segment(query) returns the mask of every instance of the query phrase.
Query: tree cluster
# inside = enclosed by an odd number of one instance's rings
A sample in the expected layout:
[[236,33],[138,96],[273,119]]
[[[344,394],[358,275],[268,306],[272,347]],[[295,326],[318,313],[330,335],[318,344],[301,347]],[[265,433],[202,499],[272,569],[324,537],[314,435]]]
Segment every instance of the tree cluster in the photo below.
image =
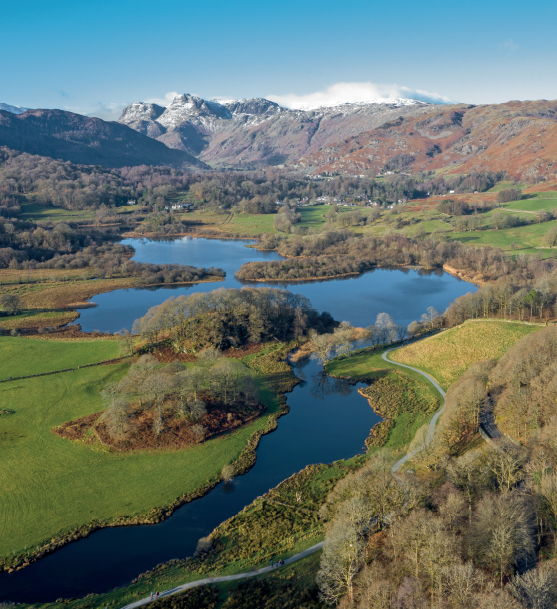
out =
[[497,196],[497,203],[504,203],[521,200],[523,197],[522,191],[516,188],[512,189],[504,189],[499,192]]
[[220,351],[210,348],[201,352],[198,365],[188,368],[178,362],[162,366],[153,355],[142,355],[119,383],[109,383],[102,393],[107,408],[103,416],[110,433],[115,438],[122,439],[133,435],[138,428],[138,421],[149,411],[151,415],[153,433],[156,438],[163,433],[171,420],[175,423],[177,418],[180,425],[189,427],[196,441],[200,442],[206,438],[207,430],[203,423],[209,409],[217,407],[227,412],[230,420],[239,411],[246,413],[258,405],[259,391],[253,374],[238,362],[222,357]]
[[280,207],[274,220],[274,228],[280,232],[289,233],[293,225],[301,221],[301,214],[296,211],[296,206],[287,204]]
[[247,343],[274,339],[284,341],[301,337],[311,329],[322,332],[334,327],[335,323],[329,313],[319,314],[312,309],[308,299],[285,290],[262,288],[225,289],[221,288],[208,293],[199,293],[169,299],[148,311],[146,315],[134,322],[133,332],[142,335],[151,342],[157,342],[162,339],[169,340],[176,352],[195,352],[210,346],[222,349]]
[[436,463],[436,482],[432,484],[412,476],[400,477],[391,475],[388,455],[379,453],[362,468],[337,484],[321,511],[326,530],[326,539],[317,580],[322,600],[327,604],[361,608],[396,609],[411,607],[417,609],[486,609],[497,606],[508,609],[553,608],[557,600],[557,567],[552,560],[536,564],[536,555],[543,547],[551,549],[555,527],[547,497],[552,497],[552,472],[539,478],[539,456],[508,444],[502,444],[485,450],[469,451],[461,457],[447,457]]

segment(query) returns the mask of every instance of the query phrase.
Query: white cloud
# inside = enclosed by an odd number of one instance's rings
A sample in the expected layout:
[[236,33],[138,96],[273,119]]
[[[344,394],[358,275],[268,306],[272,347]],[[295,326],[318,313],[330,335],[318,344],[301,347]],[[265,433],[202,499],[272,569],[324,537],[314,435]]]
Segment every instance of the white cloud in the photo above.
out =
[[499,49],[508,52],[512,52],[516,51],[519,47],[520,46],[511,39],[508,40],[499,45]]
[[179,93],[175,92],[167,92],[163,98],[154,97],[144,100],[149,103],[154,103],[166,107],[174,100],[174,98],[179,96]]
[[414,90],[410,88],[393,84],[379,84],[368,82],[342,82],[331,85],[327,89],[304,95],[289,94],[283,95],[268,95],[267,98],[288,108],[297,109],[312,109],[324,106],[331,106],[346,103],[366,102],[400,98],[413,99],[436,104],[451,103],[450,98],[439,94],[420,90]]

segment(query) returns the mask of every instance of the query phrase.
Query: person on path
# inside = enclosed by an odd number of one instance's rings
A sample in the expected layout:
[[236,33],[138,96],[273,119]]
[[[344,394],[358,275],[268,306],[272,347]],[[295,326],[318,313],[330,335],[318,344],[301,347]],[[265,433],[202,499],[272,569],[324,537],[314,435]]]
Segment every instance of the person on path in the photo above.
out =
[[271,569],[273,566],[273,558],[271,558]]
[[150,596],[151,600],[153,600],[154,594],[153,590],[152,592],[151,590]]

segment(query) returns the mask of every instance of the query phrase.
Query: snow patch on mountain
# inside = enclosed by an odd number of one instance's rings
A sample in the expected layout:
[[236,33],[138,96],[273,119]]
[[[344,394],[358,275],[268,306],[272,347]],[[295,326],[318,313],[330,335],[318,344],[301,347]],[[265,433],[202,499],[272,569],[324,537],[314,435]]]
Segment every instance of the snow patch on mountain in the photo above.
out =
[[219,120],[232,118],[230,111],[224,106],[217,102],[203,100],[202,98],[188,94],[184,94],[175,98],[166,109],[157,121],[165,127],[170,129],[179,127],[187,122],[205,127],[210,129],[215,121]]
[[165,110],[165,108],[157,104],[145,102],[135,102],[124,108],[118,122],[126,124],[134,121],[143,120],[155,120],[161,116]]
[[30,109],[25,107],[17,106],[4,103],[0,103],[0,110],[6,111],[17,115],[23,114],[25,112]]

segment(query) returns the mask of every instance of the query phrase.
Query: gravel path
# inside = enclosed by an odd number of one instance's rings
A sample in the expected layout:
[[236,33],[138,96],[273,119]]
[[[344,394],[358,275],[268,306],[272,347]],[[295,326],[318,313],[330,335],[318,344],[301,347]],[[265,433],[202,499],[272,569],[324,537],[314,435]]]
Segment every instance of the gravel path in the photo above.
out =
[[[161,598],[175,594],[194,587],[221,582],[227,582],[252,577],[280,569],[282,567],[274,567],[268,566],[249,572],[226,576],[214,577],[198,580],[181,585],[165,591],[159,594],[159,598]],[[322,548],[325,542],[321,542],[283,561],[285,565],[289,564],[307,556]],[[153,600],[149,597],[145,598],[125,606],[121,609],[134,609],[147,604]]]
[[[426,446],[432,442],[434,436],[436,424],[440,416],[445,411],[445,392],[433,378],[428,374],[416,368],[390,360],[387,356],[388,353],[401,347],[396,347],[385,351],[382,355],[383,360],[395,365],[403,367],[414,371],[425,377],[437,390],[441,395],[443,399],[442,407],[437,411],[430,421],[428,433],[426,441]],[[421,451],[423,447],[414,450],[408,453],[394,464],[391,470],[393,474],[397,472],[403,464],[409,460],[419,452]]]

